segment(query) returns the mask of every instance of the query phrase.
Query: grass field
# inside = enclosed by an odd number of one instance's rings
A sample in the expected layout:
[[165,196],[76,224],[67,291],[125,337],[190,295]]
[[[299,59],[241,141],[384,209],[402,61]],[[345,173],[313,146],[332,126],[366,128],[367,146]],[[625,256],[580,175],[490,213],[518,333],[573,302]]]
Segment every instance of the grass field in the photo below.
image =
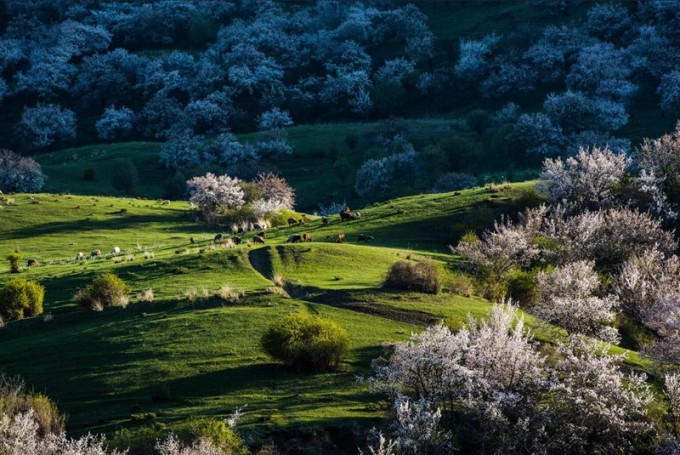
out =
[[[312,216],[306,225],[269,229],[267,245],[254,248],[242,245],[232,249],[211,246],[214,231],[194,222],[187,203],[124,198],[44,194],[11,196],[13,203],[0,205],[0,244],[4,255],[17,248],[40,265],[23,270],[21,277],[39,280],[46,288],[46,309],[52,320],[39,317],[10,322],[0,332],[0,366],[6,374],[20,374],[32,386],[57,400],[59,407],[70,415],[68,429],[75,434],[91,431],[113,433],[118,429],[149,425],[134,419],[132,413],[155,413],[155,420],[179,429],[192,417],[229,415],[236,407],[247,405],[240,427],[244,434],[256,439],[277,432],[357,425],[367,427],[378,423],[383,415],[382,396],[373,394],[355,379],[370,373],[370,361],[383,353],[383,344],[407,339],[411,333],[439,320],[459,329],[470,315],[481,318],[492,309],[488,301],[446,293],[435,296],[387,291],[380,286],[390,264],[399,259],[431,256],[448,273],[457,263],[446,247],[469,229],[482,230],[503,212],[511,213],[538,201],[531,182],[466,190],[456,193],[406,197],[363,209],[360,219],[342,223],[336,215],[328,227]],[[294,310],[330,317],[349,331],[352,347],[339,372],[314,375],[296,374],[269,360],[259,347],[259,338],[268,325]],[[74,293],[102,271],[114,271],[132,287],[133,302],[126,308],[110,308],[100,313],[81,310],[71,301]],[[551,343],[564,339],[565,333],[527,315],[527,321],[537,339]],[[224,284],[243,293],[239,302],[227,304],[211,296]],[[301,244],[286,244],[289,234],[311,232],[315,241]],[[76,252],[102,249],[102,258],[75,261]],[[134,293],[153,288],[155,302],[135,302]],[[342,231],[349,237],[346,245],[326,242],[325,237]],[[357,243],[357,233],[373,234],[376,242],[366,245]],[[646,366],[636,353],[628,353],[628,361],[637,368]],[[5,263],[0,266],[0,284],[12,277]],[[282,277],[284,291],[273,285],[273,275]],[[118,258],[108,253],[114,245],[124,250]]]

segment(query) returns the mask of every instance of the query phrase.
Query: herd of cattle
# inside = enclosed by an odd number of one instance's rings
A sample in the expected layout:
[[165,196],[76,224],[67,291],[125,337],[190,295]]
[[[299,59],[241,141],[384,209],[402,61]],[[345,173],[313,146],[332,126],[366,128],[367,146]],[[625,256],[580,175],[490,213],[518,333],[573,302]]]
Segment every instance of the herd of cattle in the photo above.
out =
[[[265,226],[256,224],[252,226],[259,231],[252,238],[252,242],[256,244],[266,244],[267,237]],[[213,237],[213,244],[221,243],[224,241],[230,241],[235,245],[241,244],[243,240],[241,236],[233,235],[227,240],[225,234],[219,233]],[[286,243],[312,242],[312,236],[309,232],[300,234],[292,234],[288,236]],[[339,213],[341,221],[356,220],[362,216],[359,212],[351,212],[350,207],[346,207]],[[93,259],[102,256],[101,250],[95,249],[86,256],[84,252],[77,252],[75,259],[77,261],[82,261],[86,259]],[[345,234],[341,232],[337,234],[327,236],[326,241],[338,243],[343,243],[347,240]],[[288,226],[299,225],[305,225],[309,221],[303,213],[300,219],[288,218]],[[367,243],[374,240],[373,236],[366,234],[358,234],[357,241]],[[322,216],[320,221],[324,227],[330,225],[330,217]],[[122,250],[117,246],[113,246],[111,253],[118,256]],[[190,236],[190,244],[196,244],[195,238]],[[29,265],[30,266],[37,265],[37,262]],[[245,233],[241,229],[238,233]],[[249,247],[251,242],[247,242]]]

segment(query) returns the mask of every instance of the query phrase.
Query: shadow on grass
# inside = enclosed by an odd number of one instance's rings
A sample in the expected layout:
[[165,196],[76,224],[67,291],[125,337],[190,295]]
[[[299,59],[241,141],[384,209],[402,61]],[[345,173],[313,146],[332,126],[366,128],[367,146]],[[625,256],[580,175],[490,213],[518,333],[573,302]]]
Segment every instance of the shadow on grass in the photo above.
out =
[[77,234],[84,232],[102,230],[118,230],[130,228],[140,228],[149,223],[165,223],[173,227],[172,232],[197,234],[206,232],[206,227],[197,223],[192,225],[188,223],[177,226],[177,221],[190,221],[177,214],[168,215],[152,214],[139,215],[127,214],[104,220],[92,220],[87,218],[77,221],[53,222],[34,225],[4,232],[3,237],[15,240],[42,236],[52,234],[66,234],[70,233]]

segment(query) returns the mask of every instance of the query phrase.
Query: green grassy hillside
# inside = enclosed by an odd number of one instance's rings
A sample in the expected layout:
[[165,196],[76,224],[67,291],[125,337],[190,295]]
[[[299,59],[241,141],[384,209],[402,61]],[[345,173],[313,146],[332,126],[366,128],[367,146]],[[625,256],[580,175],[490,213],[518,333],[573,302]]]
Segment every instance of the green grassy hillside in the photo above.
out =
[[[155,413],[155,420],[179,429],[193,416],[226,416],[237,407],[247,405],[240,429],[247,435],[258,438],[282,430],[375,425],[383,415],[382,396],[369,393],[367,387],[356,382],[356,376],[369,374],[371,360],[383,354],[383,344],[403,340],[430,323],[442,320],[453,327],[462,327],[469,314],[478,317],[487,314],[492,306],[484,300],[446,293],[435,296],[390,292],[380,286],[390,264],[399,259],[430,256],[440,263],[447,275],[457,260],[447,252],[446,245],[468,229],[480,230],[501,213],[536,201],[532,182],[451,193],[408,197],[363,209],[359,220],[341,223],[336,215],[328,227],[315,218],[304,226],[269,229],[267,245],[256,248],[243,245],[230,249],[212,245],[213,232],[194,221],[187,203],[174,202],[167,205],[150,200],[46,194],[12,196],[12,203],[0,205],[0,244],[4,255],[17,248],[40,265],[25,269],[19,276],[38,280],[47,288],[45,311],[52,316],[9,322],[0,332],[0,366],[5,373],[22,375],[30,385],[56,399],[61,409],[70,415],[68,429],[76,434],[88,431],[112,433],[121,428],[136,428],[150,423],[136,421],[132,413]],[[351,349],[339,372],[314,375],[296,374],[269,360],[259,347],[259,337],[269,324],[293,310],[328,316],[350,332]],[[101,271],[113,271],[131,285],[133,298],[128,308],[110,308],[100,313],[81,310],[72,301],[73,294]],[[564,338],[565,333],[526,316],[538,339],[553,342]],[[224,285],[242,293],[238,303],[226,303],[212,296]],[[311,231],[315,242],[287,245],[289,234]],[[74,259],[76,251],[88,252],[99,247],[104,256],[80,262]],[[348,235],[348,244],[325,242],[325,236],[341,231]],[[137,303],[135,293],[153,288],[155,302]],[[357,233],[368,233],[377,237],[372,245],[357,244]],[[12,277],[4,262],[0,269],[0,284]],[[119,257],[108,253],[114,245],[124,249]],[[638,366],[643,364],[634,352],[627,359]],[[283,290],[271,280],[278,275],[283,282]]]

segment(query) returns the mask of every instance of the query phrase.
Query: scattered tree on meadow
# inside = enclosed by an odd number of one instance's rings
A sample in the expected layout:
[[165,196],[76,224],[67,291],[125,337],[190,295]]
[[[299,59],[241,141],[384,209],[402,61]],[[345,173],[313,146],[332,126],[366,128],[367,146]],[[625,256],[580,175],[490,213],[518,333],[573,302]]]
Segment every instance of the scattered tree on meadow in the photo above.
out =
[[204,213],[209,214],[214,214],[229,208],[238,208],[244,204],[244,193],[239,184],[239,180],[226,175],[219,176],[208,172],[205,176],[199,177],[195,177],[187,181],[187,185],[190,196],[189,201],[199,206]]
[[289,186],[285,179],[271,172],[266,174],[260,173],[253,182],[261,191],[263,196],[263,200],[271,204],[277,205],[279,210],[281,209],[292,210],[295,203],[295,193],[292,187]]
[[42,172],[41,166],[32,158],[19,155],[9,150],[4,149],[0,149],[0,190],[7,192],[36,192],[42,189],[45,183],[46,177]]

